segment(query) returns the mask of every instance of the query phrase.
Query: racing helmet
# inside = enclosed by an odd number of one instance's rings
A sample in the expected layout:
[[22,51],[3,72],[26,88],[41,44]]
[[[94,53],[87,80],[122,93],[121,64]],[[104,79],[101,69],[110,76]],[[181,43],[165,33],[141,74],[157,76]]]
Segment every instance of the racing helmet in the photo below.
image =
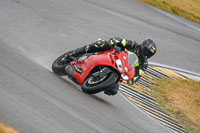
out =
[[153,40],[149,39],[145,40],[141,43],[141,53],[142,55],[147,57],[148,58],[152,57],[156,52],[157,48],[156,45]]

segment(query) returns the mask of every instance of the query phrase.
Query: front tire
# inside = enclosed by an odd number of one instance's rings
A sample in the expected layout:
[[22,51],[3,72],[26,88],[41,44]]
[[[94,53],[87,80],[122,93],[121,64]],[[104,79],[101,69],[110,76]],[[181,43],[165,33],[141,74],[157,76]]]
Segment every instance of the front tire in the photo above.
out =
[[114,72],[112,71],[108,74],[107,74],[105,78],[99,83],[97,83],[93,85],[90,84],[92,76],[93,76],[92,74],[86,78],[82,84],[82,88],[83,92],[87,93],[88,94],[93,94],[98,93],[105,90],[117,82],[118,78],[117,74]]
[[65,68],[70,62],[71,61],[67,61],[64,63],[62,63],[61,60],[64,56],[65,58],[65,55],[68,53],[65,53],[63,54],[56,59],[53,63],[52,65],[52,69],[54,73],[60,76],[65,76],[66,75]]

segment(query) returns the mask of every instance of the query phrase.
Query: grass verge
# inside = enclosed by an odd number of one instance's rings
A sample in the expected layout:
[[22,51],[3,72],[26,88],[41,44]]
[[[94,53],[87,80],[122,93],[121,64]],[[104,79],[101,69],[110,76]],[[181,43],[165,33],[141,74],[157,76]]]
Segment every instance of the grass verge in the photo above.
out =
[[200,82],[198,82],[191,80],[183,80],[165,79],[161,79],[152,83],[152,91],[149,93],[153,94],[151,95],[157,99],[157,101],[161,107],[162,108],[172,117],[178,122],[182,125],[191,133],[200,133]]
[[8,127],[5,125],[1,123],[0,124],[0,133],[19,133],[19,132],[14,130],[13,128],[9,127]]
[[200,23],[200,0],[139,0],[145,3],[149,4],[161,9],[177,15],[186,18],[195,22]]

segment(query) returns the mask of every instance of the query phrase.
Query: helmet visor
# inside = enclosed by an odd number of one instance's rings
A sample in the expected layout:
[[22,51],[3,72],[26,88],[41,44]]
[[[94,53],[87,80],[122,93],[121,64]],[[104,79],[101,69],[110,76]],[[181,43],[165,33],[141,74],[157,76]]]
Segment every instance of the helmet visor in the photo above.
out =
[[144,48],[143,51],[144,56],[148,56],[146,57],[148,58],[152,57],[155,53],[156,52],[152,49],[150,49]]

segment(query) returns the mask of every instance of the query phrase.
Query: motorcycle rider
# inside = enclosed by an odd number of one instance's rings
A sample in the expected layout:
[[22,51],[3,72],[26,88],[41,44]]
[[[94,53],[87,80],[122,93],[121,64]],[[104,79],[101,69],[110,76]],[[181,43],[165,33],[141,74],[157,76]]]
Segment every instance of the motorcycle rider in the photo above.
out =
[[[135,66],[135,74],[133,78],[127,82],[130,86],[131,85],[138,81],[142,75],[143,75],[146,70],[148,66],[148,62],[147,59],[151,57],[155,54],[157,49],[156,45],[153,40],[149,39],[144,40],[141,44],[139,44],[135,41],[128,40],[126,39],[122,39],[118,37],[114,37],[109,40],[110,41],[105,41],[100,38],[95,42],[76,49],[68,52],[63,59],[64,62],[66,62],[66,60],[70,60],[70,61],[74,60],[74,58],[86,53],[90,53],[101,52],[109,50],[112,48],[114,48],[118,54],[119,53],[123,50],[127,49],[127,50],[135,53],[138,57],[138,61]],[[106,91],[103,92],[108,95],[114,95],[118,92],[119,88],[118,90],[119,85],[117,83],[106,90]]]

